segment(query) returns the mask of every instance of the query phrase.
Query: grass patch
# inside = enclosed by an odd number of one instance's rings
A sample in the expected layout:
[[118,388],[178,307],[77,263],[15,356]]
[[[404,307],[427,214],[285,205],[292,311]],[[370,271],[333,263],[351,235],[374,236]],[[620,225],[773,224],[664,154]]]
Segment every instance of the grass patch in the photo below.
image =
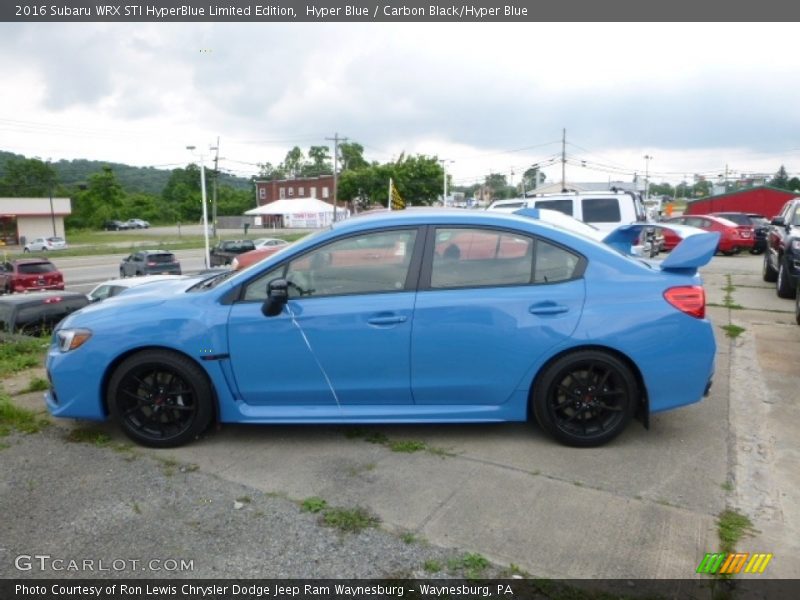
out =
[[50,424],[48,420],[41,412],[34,411],[16,406],[12,402],[7,396],[0,396],[0,437],[9,435],[12,431],[16,431],[29,434],[37,433]]
[[423,442],[412,440],[396,440],[388,443],[388,446],[392,452],[411,453],[426,450],[427,448],[426,444]]
[[103,447],[108,446],[111,442],[111,437],[104,433],[91,428],[78,428],[70,431],[65,437],[66,441],[73,443],[83,443],[93,445],[97,447]]
[[733,483],[731,481],[727,481],[723,483],[720,486],[724,491],[729,492],[733,491],[734,487]]
[[746,329],[737,325],[733,324],[729,324],[720,327],[726,332],[726,336],[732,339],[734,339],[741,335]]
[[405,453],[412,453],[424,451],[443,458],[456,455],[452,452],[442,448],[430,446],[424,442],[417,440],[392,440],[382,433],[359,428],[351,429],[345,431],[345,436],[349,439],[362,439],[367,442],[382,445],[394,452]]
[[49,388],[49,384],[47,380],[43,378],[39,377],[33,377],[30,381],[27,387],[19,393],[28,393],[33,392],[44,391]]
[[405,542],[404,543],[409,545],[417,542],[417,538],[416,535],[410,532],[404,532],[400,537],[401,541]]
[[426,560],[423,564],[423,568],[426,572],[431,573],[437,573],[441,571],[443,567],[439,561],[433,560]]
[[321,521],[324,525],[335,528],[348,533],[357,533],[367,528],[376,527],[379,523],[379,519],[371,515],[367,510],[360,507],[350,509],[337,507],[324,510]]
[[734,552],[737,544],[745,535],[751,535],[757,531],[753,527],[752,523],[748,517],[732,509],[727,509],[719,515],[717,523],[718,527],[718,534],[720,541],[722,551],[728,553]]
[[304,512],[319,513],[327,508],[327,503],[324,499],[317,497],[311,497],[302,501],[301,506],[301,510]]
[[42,366],[45,352],[50,342],[50,337],[34,337],[6,335],[0,335],[0,378],[34,367]]

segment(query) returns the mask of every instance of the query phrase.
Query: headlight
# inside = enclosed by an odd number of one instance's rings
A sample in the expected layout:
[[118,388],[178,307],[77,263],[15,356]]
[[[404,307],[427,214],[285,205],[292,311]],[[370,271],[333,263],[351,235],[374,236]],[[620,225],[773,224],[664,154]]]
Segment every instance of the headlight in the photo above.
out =
[[800,239],[796,239],[792,240],[791,245],[792,250],[796,252],[800,252]]
[[63,329],[56,332],[56,335],[58,339],[58,345],[61,352],[67,352],[76,349],[88,341],[92,334],[90,330],[77,328],[79,329]]

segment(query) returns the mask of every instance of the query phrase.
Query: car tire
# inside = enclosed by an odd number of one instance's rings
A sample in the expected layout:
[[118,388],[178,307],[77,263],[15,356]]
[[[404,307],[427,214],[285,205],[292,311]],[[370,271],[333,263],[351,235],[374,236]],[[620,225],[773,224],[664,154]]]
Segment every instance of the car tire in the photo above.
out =
[[603,351],[585,350],[564,355],[546,366],[534,383],[531,400],[534,414],[540,426],[560,442],[574,447],[595,447],[606,443],[620,434],[624,430],[634,414],[638,404],[639,393],[636,378],[629,367],[616,356]]
[[205,372],[193,361],[186,356],[165,350],[146,350],[138,353],[124,360],[114,371],[108,383],[106,395],[109,412],[127,436],[141,445],[160,448],[176,447],[194,440],[209,426],[213,415],[213,390]]
[[777,271],[770,265],[769,260],[769,252],[765,252],[762,270],[762,277],[763,281],[768,282],[775,282],[777,279]]
[[800,325],[800,283],[799,281],[796,289],[795,300],[795,316],[797,324]]
[[788,270],[786,258],[785,258],[780,261],[776,282],[776,292],[779,297],[784,298],[793,298],[795,295],[795,289],[791,284],[791,279]]

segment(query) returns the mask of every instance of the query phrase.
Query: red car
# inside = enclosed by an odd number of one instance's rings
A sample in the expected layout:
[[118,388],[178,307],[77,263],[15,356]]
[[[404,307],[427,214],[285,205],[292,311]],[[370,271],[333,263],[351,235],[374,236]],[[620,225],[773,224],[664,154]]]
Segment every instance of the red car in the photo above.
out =
[[686,215],[675,217],[662,221],[664,237],[664,250],[671,250],[683,239],[668,228],[668,224],[672,223],[691,226],[710,231],[716,231],[721,234],[718,251],[726,255],[736,254],[743,250],[751,250],[755,242],[754,230],[752,226],[739,225],[727,219],[708,215]]
[[266,258],[286,247],[285,245],[276,245],[274,246],[266,246],[257,248],[240,254],[231,260],[231,266],[233,270],[241,270]]
[[37,290],[64,290],[64,282],[62,273],[57,269],[53,263],[46,259],[20,259],[0,263],[0,293],[23,292]]

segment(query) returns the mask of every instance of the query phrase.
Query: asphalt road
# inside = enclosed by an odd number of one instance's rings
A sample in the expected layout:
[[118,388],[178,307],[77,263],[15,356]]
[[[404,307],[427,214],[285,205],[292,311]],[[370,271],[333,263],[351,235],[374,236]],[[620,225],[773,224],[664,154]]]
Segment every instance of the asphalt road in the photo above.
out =
[[[760,280],[760,256],[716,257],[703,272],[718,344],[715,380],[710,396],[698,404],[652,417],[649,432],[636,422],[608,446],[590,450],[561,447],[532,424],[367,427],[226,426],[185,447],[164,452],[142,449],[114,451],[114,444],[126,441],[112,424],[99,427],[113,442],[96,446],[64,443],[63,436],[88,424],[65,421],[46,434],[16,439],[0,456],[10,475],[0,480],[0,511],[13,526],[0,542],[0,577],[20,577],[9,558],[37,551],[90,553],[107,557],[176,555],[195,559],[196,571],[180,576],[349,576],[426,575],[423,561],[470,552],[536,576],[558,578],[692,578],[705,553],[720,549],[716,519],[728,507],[749,516],[756,530],[738,544],[739,551],[775,553],[764,577],[796,577],[800,570],[800,407],[797,402],[800,379],[800,328],[794,323],[793,302],[776,298],[774,287]],[[316,520],[296,507],[300,500],[318,496],[334,507],[363,507],[380,519],[382,529],[351,537],[315,525]],[[102,259],[61,260],[68,281],[114,273],[115,261],[103,266]],[[393,452],[393,441],[414,442],[417,452]],[[722,327],[733,323],[744,329],[737,338],[728,338]],[[38,394],[17,396],[18,401],[40,407]]]

